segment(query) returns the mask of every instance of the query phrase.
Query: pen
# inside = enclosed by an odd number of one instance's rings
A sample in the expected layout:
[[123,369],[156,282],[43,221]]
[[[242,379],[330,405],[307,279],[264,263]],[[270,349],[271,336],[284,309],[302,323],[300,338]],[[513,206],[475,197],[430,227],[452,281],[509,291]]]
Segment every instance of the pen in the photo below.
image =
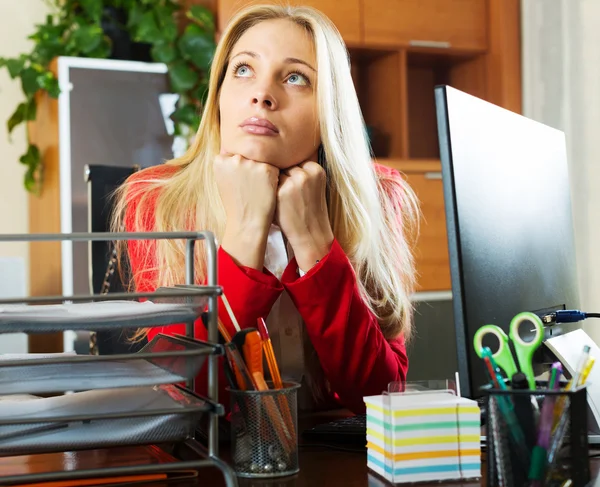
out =
[[[559,420],[553,431],[554,435],[548,451],[547,460],[548,464],[551,468],[562,445],[569,422],[569,416],[568,411],[569,407],[567,404],[559,414]],[[575,387],[576,388],[584,385],[595,362],[595,357],[589,357],[589,349],[588,351],[588,358],[581,372],[578,376],[579,380]],[[559,399],[564,399],[563,404],[564,406],[566,399],[564,395]],[[567,387],[573,382],[571,381]]]
[[[532,459],[529,471],[529,479],[533,481],[532,486],[537,487],[541,485],[541,481],[544,477],[546,466],[547,454],[550,444],[550,438],[552,427],[553,412],[556,399],[554,395],[547,395],[542,407],[537,443],[532,452]],[[559,379],[562,373],[562,366],[559,362],[555,362],[552,366],[548,389],[551,390],[558,390],[559,386]]]
[[254,382],[236,346],[233,342],[228,342],[225,346],[226,355],[229,360],[237,381],[238,388],[241,390],[256,390]]
[[[517,458],[526,468],[529,468],[530,454],[526,447],[525,438],[514,411],[512,403],[509,397],[504,395],[499,395],[497,399],[501,411],[504,416],[509,431],[518,453]],[[500,390],[504,391],[508,390],[499,368],[493,358],[491,350],[487,347],[482,347],[482,356],[486,362],[490,364],[491,368],[491,374],[494,384],[498,384]]]
[[258,330],[262,339],[263,351],[264,352],[271,377],[275,389],[281,389],[283,386],[279,370],[273,348],[265,322],[263,318],[258,318]]
[[[262,339],[263,349],[266,358],[272,381],[273,381],[274,389],[282,389],[283,385],[273,348],[266,324],[263,318],[258,318],[258,329]],[[285,396],[282,393],[278,398],[279,405],[285,420],[287,427],[295,434],[294,429],[294,425],[290,410],[289,404]]]
[[[568,391],[579,386],[581,377],[585,370],[589,357],[590,347],[585,345],[577,368],[574,375],[565,388],[565,391]],[[553,423],[553,430],[557,429],[565,408],[566,400],[566,396],[562,396],[558,399],[554,414]]]

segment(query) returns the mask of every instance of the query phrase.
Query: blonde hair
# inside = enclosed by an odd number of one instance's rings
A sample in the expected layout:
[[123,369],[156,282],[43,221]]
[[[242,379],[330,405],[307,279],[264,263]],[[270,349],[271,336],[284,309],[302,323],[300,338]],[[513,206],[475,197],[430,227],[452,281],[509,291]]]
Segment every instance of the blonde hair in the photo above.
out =
[[[328,18],[314,8],[267,5],[247,7],[235,15],[222,35],[212,63],[208,92],[201,123],[192,145],[183,156],[165,163],[178,169],[161,178],[145,176],[148,172],[140,172],[119,190],[113,224],[115,231],[121,228],[128,201],[136,204],[127,226],[129,230],[174,231],[196,229],[211,230],[219,242],[224,231],[225,213],[213,174],[213,159],[220,149],[219,112],[219,94],[233,47],[245,31],[261,22],[274,19],[287,19],[305,28],[314,41],[318,74],[316,94],[322,144],[327,163],[329,191],[329,215],[334,235],[345,252],[355,272],[361,296],[378,319],[384,336],[389,340],[403,334],[408,340],[412,327],[412,307],[410,296],[415,286],[415,273],[412,244],[417,232],[418,206],[414,193],[402,179],[389,176],[378,176],[373,165],[365,127],[351,75],[348,52],[339,32]],[[184,242],[159,240],[146,257],[147,262],[132,277],[135,282],[152,274],[155,286],[168,286],[184,282]],[[196,269],[199,280],[205,276],[204,248],[199,244],[196,255]]]

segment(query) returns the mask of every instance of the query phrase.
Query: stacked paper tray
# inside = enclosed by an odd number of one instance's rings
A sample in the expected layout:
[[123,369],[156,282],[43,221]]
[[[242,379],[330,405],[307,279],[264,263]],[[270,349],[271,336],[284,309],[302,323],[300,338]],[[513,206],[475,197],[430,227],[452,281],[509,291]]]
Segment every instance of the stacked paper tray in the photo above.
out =
[[218,346],[181,336],[170,336],[159,334],[138,352],[131,354],[104,356],[65,354],[39,355],[35,354],[15,355],[8,354],[0,355],[0,390],[2,395],[11,394],[33,394],[140,386],[181,383],[193,378],[198,374],[207,356],[215,352]]
[[400,483],[478,478],[481,474],[480,443],[480,411],[476,402],[455,396],[447,392],[427,392],[429,393],[398,394],[364,397],[367,408],[367,429],[368,467],[391,482]]
[[0,305],[0,333],[12,333],[16,332],[31,333],[46,333],[73,330],[97,331],[101,330],[146,327],[158,326],[193,321],[197,320],[208,301],[206,297],[195,297],[192,304],[179,303],[122,301],[113,301],[51,305]]
[[138,387],[87,391],[47,398],[15,396],[5,396],[0,401],[0,456],[30,453],[67,451],[89,448],[181,441],[193,436],[197,422],[203,413],[216,410],[217,405],[173,384],[151,387]]

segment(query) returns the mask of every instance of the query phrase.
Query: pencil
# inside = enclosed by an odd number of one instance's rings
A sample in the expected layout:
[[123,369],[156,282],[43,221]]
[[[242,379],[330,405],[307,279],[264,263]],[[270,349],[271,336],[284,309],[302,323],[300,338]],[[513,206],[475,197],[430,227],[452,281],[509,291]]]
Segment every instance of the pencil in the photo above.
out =
[[224,293],[221,296],[222,299],[228,314],[232,323],[238,333],[241,329],[238,322]]

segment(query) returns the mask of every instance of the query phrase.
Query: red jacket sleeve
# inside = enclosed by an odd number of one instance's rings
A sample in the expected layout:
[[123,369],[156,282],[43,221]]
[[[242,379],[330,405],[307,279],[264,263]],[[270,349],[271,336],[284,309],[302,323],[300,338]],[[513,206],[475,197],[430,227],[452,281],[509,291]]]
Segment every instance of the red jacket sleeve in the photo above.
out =
[[359,292],[355,273],[347,257],[338,242],[334,240],[331,251],[303,277],[299,278],[295,259],[291,261],[282,277],[282,281],[304,321],[310,338],[333,392],[337,393],[344,406],[356,413],[365,413],[363,397],[378,394],[387,389],[388,383],[395,381],[405,381],[408,368],[408,361],[403,337],[387,341],[383,335],[376,317],[367,306]]

